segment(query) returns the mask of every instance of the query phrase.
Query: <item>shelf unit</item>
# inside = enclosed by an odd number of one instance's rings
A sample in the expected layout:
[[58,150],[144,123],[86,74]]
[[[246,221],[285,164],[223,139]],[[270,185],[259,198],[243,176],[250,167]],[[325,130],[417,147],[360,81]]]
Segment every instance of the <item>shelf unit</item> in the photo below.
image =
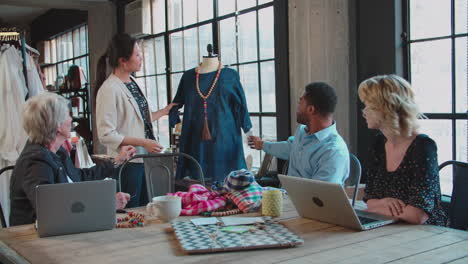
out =
[[92,124],[91,115],[91,107],[89,85],[85,84],[81,89],[59,89],[54,92],[60,95],[69,100],[71,100],[74,98],[81,98],[80,102],[81,104],[80,113],[79,111],[78,116],[74,116],[72,110],[71,113],[73,122],[77,122],[78,124],[75,130],[85,141],[89,152],[92,154],[93,148]]

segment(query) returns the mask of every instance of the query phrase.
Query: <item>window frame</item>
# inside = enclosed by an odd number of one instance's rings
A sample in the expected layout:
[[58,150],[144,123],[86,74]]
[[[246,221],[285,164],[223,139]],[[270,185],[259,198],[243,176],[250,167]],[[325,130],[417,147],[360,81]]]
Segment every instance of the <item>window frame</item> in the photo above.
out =
[[[59,76],[59,65],[71,61],[75,64],[75,60],[86,58],[87,67],[86,71],[86,75],[87,81],[86,85],[88,85],[90,77],[89,72],[90,68],[89,67],[89,44],[88,40],[89,38],[88,23],[82,23],[67,30],[63,32],[54,35],[45,40],[51,43],[54,39],[56,43],[59,38],[64,36],[69,33],[71,33],[72,45],[71,49],[73,54],[73,56],[69,58],[62,60],[58,61],[58,49],[59,51],[58,45],[54,45],[56,50],[55,52],[56,62],[45,62],[40,65],[44,73],[47,68],[55,67],[55,74],[56,72],[55,80],[51,81],[53,85]],[[82,54],[78,56],[75,56],[74,36],[73,31],[76,30],[81,30],[82,27],[85,27],[86,37],[85,41],[86,45],[86,53]],[[51,52],[52,50],[52,46],[50,43],[49,48],[50,59],[51,61],[53,56]]]
[[[450,58],[451,62],[450,66],[451,76],[451,113],[439,113],[425,112],[424,115],[430,120],[446,120],[451,122],[451,140],[452,144],[451,155],[451,160],[457,160],[457,121],[462,120],[466,120],[468,123],[468,110],[464,113],[457,112],[457,104],[456,95],[457,91],[456,80],[456,40],[464,37],[468,37],[468,33],[462,33],[456,34],[456,26],[455,21],[456,17],[455,6],[455,0],[450,1],[451,8],[450,13],[450,34],[448,35],[427,38],[411,39],[411,19],[410,0],[402,0],[403,24],[403,32],[402,36],[404,47],[404,62],[405,60],[404,68],[405,76],[411,83],[411,52],[412,44],[443,40],[449,39],[451,42],[451,56]],[[446,161],[444,160],[439,160],[440,164]],[[442,195],[447,199],[450,195]],[[468,157],[466,157],[465,163],[468,161]],[[452,171],[452,176],[454,172]]]
[[[173,34],[211,24],[212,36],[213,52],[218,54],[220,47],[220,21],[231,18],[235,18],[237,23],[238,17],[244,14],[255,12],[257,28],[256,35],[257,39],[256,48],[257,53],[256,60],[244,62],[239,62],[239,45],[236,33],[236,51],[237,63],[229,64],[229,66],[239,71],[239,66],[256,63],[257,65],[258,95],[259,110],[254,112],[249,110],[249,115],[258,119],[260,131],[256,131],[259,135],[263,135],[262,117],[276,117],[276,136],[277,140],[285,140],[291,135],[290,118],[290,95],[288,45],[288,0],[276,0],[258,5],[259,0],[256,0],[255,6],[243,10],[231,12],[220,16],[218,14],[218,0],[213,0],[213,15],[211,19],[180,27],[174,29],[170,29],[169,0],[165,0],[165,31],[154,34],[146,35],[139,40],[144,41],[164,37],[165,55],[166,68],[164,73],[147,74],[144,72],[135,77],[142,78],[144,82],[147,77],[155,77],[165,75],[166,79],[167,95],[167,102],[170,102],[175,95],[178,84],[172,84],[172,74],[184,73],[187,69],[179,71],[172,71],[171,50],[171,43],[170,36]],[[267,59],[261,59],[260,52],[259,11],[270,7],[273,9],[274,21],[274,57]],[[262,78],[261,63],[274,61],[275,79],[276,112],[264,112],[262,104]],[[150,22],[153,21],[153,1],[150,1]],[[169,129],[170,144],[174,144],[171,129]],[[154,33],[154,24],[151,22],[151,29]],[[155,49],[154,57],[157,57]],[[201,51],[205,47],[200,47]],[[182,9],[181,14],[184,14]]]

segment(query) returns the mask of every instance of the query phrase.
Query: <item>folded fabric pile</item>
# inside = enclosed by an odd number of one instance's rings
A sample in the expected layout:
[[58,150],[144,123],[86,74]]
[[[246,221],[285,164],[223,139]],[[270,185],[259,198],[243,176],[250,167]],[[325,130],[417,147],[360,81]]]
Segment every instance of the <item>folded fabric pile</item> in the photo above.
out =
[[194,184],[189,187],[188,192],[183,192],[169,193],[166,195],[176,196],[181,197],[182,202],[182,206],[181,215],[190,216],[198,215],[204,212],[209,212],[214,211],[225,206],[226,204],[226,198],[221,195],[217,192],[210,192],[207,188],[202,185],[198,184]]
[[[245,169],[230,172],[224,180],[223,186],[217,188],[213,186],[214,191],[210,192],[207,188],[199,184],[192,184],[187,192],[177,192],[173,194],[168,193],[168,195],[178,196],[182,198],[182,208],[181,215],[191,216],[209,212],[217,211],[218,213],[222,212],[227,203],[228,201],[232,201],[242,213],[254,212],[259,210],[261,206],[263,191],[269,189],[277,189],[272,187],[261,187],[255,180],[254,174],[250,171]],[[231,209],[234,208],[226,208],[224,209],[230,212],[238,212]]]
[[233,201],[242,212],[244,213],[257,211],[261,206],[262,194],[263,188],[255,181],[253,173],[251,171],[244,169],[240,169],[242,170],[232,171],[225,179],[222,191],[225,193],[225,197]]

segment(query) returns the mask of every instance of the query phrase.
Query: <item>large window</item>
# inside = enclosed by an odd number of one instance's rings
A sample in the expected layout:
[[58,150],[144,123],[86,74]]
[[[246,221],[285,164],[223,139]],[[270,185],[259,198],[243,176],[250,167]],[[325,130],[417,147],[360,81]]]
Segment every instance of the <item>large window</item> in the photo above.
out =
[[88,29],[87,25],[82,25],[67,32],[62,33],[44,42],[44,63],[42,67],[46,78],[46,85],[56,85],[56,80],[60,77],[62,78],[67,75],[69,66],[74,65],[80,66],[83,70],[87,78],[89,78],[89,68],[88,33]]
[[[429,119],[421,121],[422,132],[427,134],[436,141],[438,148],[438,156],[439,164],[448,160],[468,161],[467,153],[468,137],[467,129],[468,125],[467,117],[468,103],[467,59],[468,43],[468,15],[467,0],[409,0],[407,5],[408,11],[408,25],[409,77],[417,96],[417,101],[422,111]],[[441,185],[443,194],[450,195],[452,190],[452,169],[448,167],[441,172]]]
[[[158,108],[164,107],[174,96],[183,73],[197,66],[201,61],[203,55],[207,55],[207,44],[213,44],[215,51],[219,52],[221,63],[238,71],[240,75],[252,121],[254,134],[272,140],[276,140],[275,62],[274,51],[274,33],[273,0],[151,0],[152,26],[152,35],[144,38],[142,43],[144,60],[144,68],[136,74],[138,81],[142,86],[151,102]],[[168,120],[166,116],[157,122],[155,129],[161,143],[165,146],[170,145]],[[262,152],[250,150],[245,144],[245,154],[252,154],[254,166],[259,166]]]

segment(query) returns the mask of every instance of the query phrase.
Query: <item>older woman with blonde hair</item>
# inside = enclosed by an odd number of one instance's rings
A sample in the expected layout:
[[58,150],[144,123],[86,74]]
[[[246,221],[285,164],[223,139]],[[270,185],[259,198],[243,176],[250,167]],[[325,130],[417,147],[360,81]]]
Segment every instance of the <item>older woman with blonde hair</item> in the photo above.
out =
[[367,122],[368,128],[380,130],[370,148],[368,161],[364,167],[364,174],[367,179],[364,198],[368,207],[368,211],[395,217],[412,224],[429,224],[446,226],[446,217],[441,205],[441,195],[438,170],[437,151],[436,143],[428,136],[418,132],[418,119],[424,117],[419,111],[414,99],[414,94],[409,83],[398,75],[382,75],[370,78],[362,82],[359,86],[359,97],[364,104],[363,115]]
[[[54,93],[45,92],[28,100],[23,109],[23,126],[28,136],[28,141],[18,159],[11,177],[10,192],[11,204],[10,225],[30,224],[36,220],[36,186],[43,184],[68,183],[81,181],[100,180],[108,177],[113,178],[116,174],[116,166],[133,156],[136,151],[134,147],[128,146],[122,149],[115,159],[115,164],[108,162],[86,169],[75,168],[68,154],[61,146],[70,136],[72,119],[69,113],[68,100]],[[121,193],[116,193],[116,208],[124,208],[130,198],[129,194]]]

